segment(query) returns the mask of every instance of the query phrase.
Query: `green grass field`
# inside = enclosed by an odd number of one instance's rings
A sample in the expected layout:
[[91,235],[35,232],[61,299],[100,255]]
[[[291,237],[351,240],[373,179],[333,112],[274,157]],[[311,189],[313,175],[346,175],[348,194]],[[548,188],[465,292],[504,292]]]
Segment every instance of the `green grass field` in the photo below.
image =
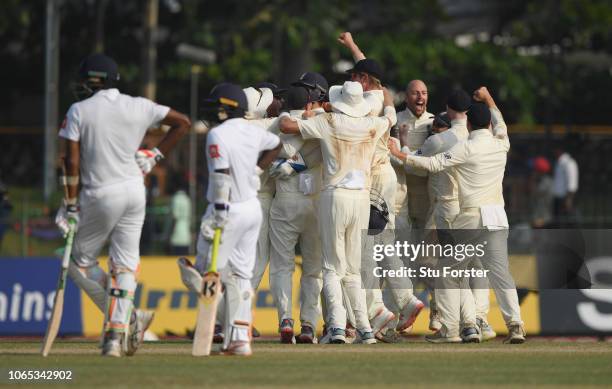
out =
[[[612,344],[601,342],[556,342],[534,339],[523,345],[505,345],[499,340],[479,345],[429,345],[420,340],[411,340],[400,344],[354,345],[282,345],[268,341],[256,342],[253,356],[244,358],[221,356],[195,358],[190,355],[192,345],[186,341],[170,341],[145,344],[135,357],[117,359],[101,358],[95,341],[58,341],[47,359],[39,356],[40,341],[13,341],[5,339],[0,344],[0,385],[9,383],[7,377],[9,369],[51,369],[72,370],[72,382],[54,383],[53,387],[187,387],[215,386],[220,387],[404,387],[411,386],[434,387],[456,387],[479,386],[483,387],[566,386],[612,386]],[[41,383],[28,382],[33,387],[40,387]]]

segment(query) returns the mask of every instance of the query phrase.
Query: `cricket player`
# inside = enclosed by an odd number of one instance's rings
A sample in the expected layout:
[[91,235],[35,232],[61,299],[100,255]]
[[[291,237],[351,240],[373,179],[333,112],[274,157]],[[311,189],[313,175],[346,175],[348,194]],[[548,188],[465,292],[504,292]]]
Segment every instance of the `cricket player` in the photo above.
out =
[[[457,111],[466,107],[459,107],[462,103],[460,97],[464,92],[456,92],[448,99],[446,112],[436,115],[432,124],[432,134],[415,154],[429,157],[447,151],[458,142],[466,140],[468,136],[466,111]],[[458,186],[451,168],[437,173],[429,174],[429,195],[432,202],[429,212],[427,230],[439,229],[442,237],[446,230],[452,229],[452,223],[459,213]],[[476,328],[474,323],[462,323],[462,340],[470,342],[481,340],[489,340],[496,337],[496,333],[488,323],[487,318],[489,307],[489,292],[487,279],[474,278],[469,281],[476,307]],[[468,288],[462,288],[460,293],[469,293]],[[466,298],[464,295],[460,302],[465,303]],[[474,262],[481,263],[477,257]]]
[[230,355],[251,355],[250,330],[252,318],[251,306],[253,293],[252,280],[255,265],[257,243],[262,221],[262,210],[257,194],[260,173],[277,157],[282,144],[277,136],[249,123],[244,117],[248,110],[247,96],[244,91],[234,84],[223,83],[214,87],[205,102],[210,120],[220,123],[207,134],[207,162],[210,179],[207,195],[208,207],[203,217],[197,244],[197,258],[196,267],[201,274],[208,268],[209,252],[215,228],[223,228],[221,243],[218,256],[218,268],[224,287],[224,337],[223,350]]
[[[322,261],[321,246],[318,223],[318,202],[321,185],[321,172],[320,163],[315,163],[307,156],[310,165],[298,165],[297,161],[291,158],[281,160],[280,164],[288,163],[294,174],[283,174],[284,170],[278,164],[272,168],[272,174],[276,175],[276,192],[270,212],[270,232],[271,250],[270,273],[271,290],[278,312],[281,343],[316,343],[316,325],[321,313],[319,301],[322,287]],[[287,101],[290,116],[300,119],[305,111],[312,111],[318,114],[326,113],[320,106],[318,94],[303,86],[293,86],[288,90]],[[300,312],[301,332],[297,339],[294,335],[294,320],[292,314],[292,277],[295,266],[295,247],[299,241],[301,251],[302,263],[302,272],[300,282]],[[305,141],[299,150],[317,149],[316,153],[320,158],[321,154],[318,140]],[[281,134],[283,144],[291,144],[291,139],[300,135]]]
[[[421,241],[424,237],[424,229],[426,225],[430,202],[428,194],[428,173],[421,169],[406,169],[404,163],[391,156],[391,162],[395,170],[397,178],[397,188],[395,206],[396,233],[399,240],[406,240]],[[421,147],[429,135],[434,116],[427,111],[428,91],[426,84],[420,80],[416,79],[409,82],[406,89],[406,109],[397,113],[397,138],[392,138],[400,148],[406,147],[410,150],[416,150]],[[430,319],[429,328],[438,330],[440,326],[433,293],[431,293],[430,308]],[[433,290],[433,285],[426,281],[428,289]],[[384,295],[386,300],[389,295]]]
[[[384,306],[381,288],[370,288],[366,289],[368,312],[373,331],[377,339],[385,341],[396,339],[393,335],[395,329],[402,331],[408,328],[413,324],[424,305],[420,300],[413,295],[412,284],[409,278],[388,278],[387,285],[394,297],[394,307],[399,316],[399,320],[394,320],[396,315]],[[372,168],[372,182],[371,191],[375,194],[381,196],[389,209],[389,219],[383,233],[373,239],[367,239],[370,250],[374,242],[384,244],[395,244],[395,199],[397,188],[397,176],[391,164],[387,145],[390,134],[386,132],[379,140],[376,146]],[[345,32],[339,35],[338,41],[350,50],[356,64],[353,68],[347,71],[351,74],[351,80],[360,82],[364,91],[364,99],[371,107],[369,115],[377,117],[383,115],[383,94],[381,82],[382,70],[375,60],[367,59],[354,41],[350,32]],[[384,259],[383,267],[391,269],[399,269],[404,265],[395,255]]]
[[[77,93],[83,100],[71,105],[58,135],[66,142],[66,163],[68,196],[57,215],[56,223],[66,233],[69,219],[75,221],[78,228],[74,241],[69,273],[74,282],[90,296],[96,305],[105,315],[104,339],[102,355],[117,357],[122,356],[122,342],[127,355],[133,355],[142,341],[145,332],[153,318],[153,313],[133,309],[133,300],[140,264],[139,244],[145,215],[145,189],[143,176],[174,147],[179,140],[190,129],[190,121],[185,115],[146,99],[122,94],[114,86],[119,79],[118,67],[114,60],[102,54],[95,54],[86,58],[81,64],[79,71],[81,79]],[[151,150],[138,150],[148,129],[160,123],[170,125],[170,129],[159,145]],[[109,276],[98,265],[98,255],[109,239]]]
[[[505,124],[502,116],[486,88],[482,87],[474,93],[474,99],[479,102],[472,104],[467,114],[469,136],[466,141],[458,143],[446,152],[430,157],[416,156],[402,153],[395,143],[390,143],[390,148],[396,157],[405,160],[407,165],[424,169],[435,173],[454,166],[458,187],[460,211],[453,223],[453,229],[471,232],[470,242],[487,241],[481,262],[484,269],[489,270],[488,277],[494,291],[509,332],[505,342],[514,343],[524,343],[525,336],[515,284],[508,268],[507,239],[508,235],[508,221],[505,213],[502,184],[507,156],[510,145]],[[460,307],[461,296],[459,289],[461,280],[445,278],[444,298],[437,297],[437,304],[441,316],[442,328],[435,335],[425,337],[429,341],[435,343],[455,342],[460,341],[459,330],[460,310],[464,317],[464,322],[474,323],[476,319],[473,299],[470,304],[469,297],[464,307]],[[471,265],[471,257],[458,262],[451,258],[447,262],[457,268],[465,269]],[[436,295],[442,289],[436,288]]]
[[[440,124],[436,125],[436,120],[443,121],[439,116],[434,119],[433,127],[437,128],[436,133],[427,138],[423,145],[414,155],[420,155],[428,157],[447,151],[458,142],[468,139],[467,118],[466,114],[471,104],[471,97],[464,91],[459,89],[452,92],[447,99],[445,116],[450,123],[448,130]],[[453,228],[452,224],[459,212],[458,187],[453,169],[449,168],[440,172],[430,174],[428,184],[431,203],[426,230],[438,229],[438,239],[442,244],[447,243],[444,238],[447,231]],[[483,323],[486,323],[486,315],[488,311],[488,285],[485,279],[473,279],[474,285],[483,287],[473,289],[474,299],[485,300],[486,311],[479,316],[484,317]],[[477,342],[481,340],[480,332],[476,326],[478,323],[462,322],[461,339],[466,342]],[[462,295],[461,302],[463,307],[465,300],[473,297],[462,294],[473,293],[468,286],[460,289]],[[435,293],[443,296],[446,290]],[[483,305],[482,301],[479,306]]]
[[361,232],[368,227],[369,211],[369,191],[371,183],[371,170],[376,144],[395,122],[395,113],[391,96],[387,91],[384,95],[385,117],[366,117],[371,108],[363,97],[363,89],[360,83],[348,81],[343,85],[330,88],[329,97],[333,112],[315,116],[307,120],[293,120],[287,117],[281,119],[280,128],[283,133],[300,134],[306,139],[320,139],[323,159],[323,181],[319,207],[319,224],[322,242],[323,262],[323,292],[328,312],[327,322],[329,343],[345,343],[346,313],[343,303],[341,284],[345,286],[356,321],[357,342],[369,344],[376,343],[368,318],[365,299],[365,292],[361,284]]

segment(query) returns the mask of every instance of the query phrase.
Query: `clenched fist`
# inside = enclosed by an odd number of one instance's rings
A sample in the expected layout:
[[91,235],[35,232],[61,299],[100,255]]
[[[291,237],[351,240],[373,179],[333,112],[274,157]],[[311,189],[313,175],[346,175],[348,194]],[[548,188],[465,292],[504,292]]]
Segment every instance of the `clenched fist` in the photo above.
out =
[[354,46],[354,42],[352,36],[350,32],[344,32],[342,33],[341,33],[337,40],[341,44],[349,49]]
[[483,86],[479,88],[474,91],[473,96],[474,100],[485,103],[489,106],[494,105],[494,103],[492,98],[487,88]]

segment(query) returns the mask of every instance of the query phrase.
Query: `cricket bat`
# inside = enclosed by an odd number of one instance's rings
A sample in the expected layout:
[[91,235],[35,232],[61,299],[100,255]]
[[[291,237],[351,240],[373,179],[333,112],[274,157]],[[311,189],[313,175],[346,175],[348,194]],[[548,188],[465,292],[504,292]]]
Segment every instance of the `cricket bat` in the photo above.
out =
[[193,341],[192,356],[206,356],[210,355],[213,340],[215,323],[217,309],[222,290],[220,276],[217,270],[217,260],[221,235],[221,228],[216,228],[215,230],[211,252],[210,265],[202,280],[202,286],[199,301],[198,313],[195,332]]
[[70,220],[70,228],[67,237],[62,260],[60,273],[55,295],[52,312],[48,324],[41,351],[43,357],[47,356],[58,333],[63,312],[64,296],[68,270],[75,231],[74,221]]

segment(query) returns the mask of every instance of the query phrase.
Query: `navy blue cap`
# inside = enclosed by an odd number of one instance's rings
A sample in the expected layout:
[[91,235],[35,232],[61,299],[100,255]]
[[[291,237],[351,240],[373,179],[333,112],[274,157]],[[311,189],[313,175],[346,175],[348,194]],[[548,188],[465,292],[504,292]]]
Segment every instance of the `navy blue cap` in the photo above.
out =
[[491,114],[489,109],[485,103],[479,102],[474,102],[471,106],[467,112],[467,119],[473,128],[474,129],[488,128],[490,124],[491,120]]
[[203,100],[205,105],[223,105],[234,109],[239,108],[245,111],[249,110],[246,96],[243,90],[240,86],[230,83],[225,82],[216,85],[211,91],[208,97]]
[[98,53],[89,56],[81,62],[79,69],[79,74],[81,78],[86,79],[95,77],[104,79],[106,80],[115,81],[119,80],[118,65],[113,59],[103,54]]
[[463,89],[459,89],[453,91],[449,96],[447,100],[447,106],[455,111],[459,112],[463,112],[468,111],[472,103],[470,96]]
[[365,58],[365,59],[358,61],[352,69],[347,70],[347,73],[365,73],[372,76],[378,78],[376,79],[382,80],[383,72],[381,67],[378,62],[370,58]]

